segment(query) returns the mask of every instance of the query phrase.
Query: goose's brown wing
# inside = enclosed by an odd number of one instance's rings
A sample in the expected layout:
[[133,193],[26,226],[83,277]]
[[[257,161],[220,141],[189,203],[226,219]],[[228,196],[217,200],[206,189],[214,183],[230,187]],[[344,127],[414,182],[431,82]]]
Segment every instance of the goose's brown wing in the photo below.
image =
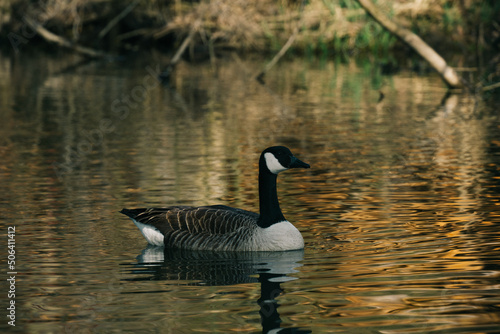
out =
[[224,242],[228,245],[236,242],[257,227],[257,222],[259,215],[255,213],[222,205],[214,206],[191,207],[183,206],[176,206],[164,208],[132,209],[124,209],[120,212],[141,223],[152,226],[159,230],[164,236],[164,242],[166,247],[193,248],[197,248],[201,244]]

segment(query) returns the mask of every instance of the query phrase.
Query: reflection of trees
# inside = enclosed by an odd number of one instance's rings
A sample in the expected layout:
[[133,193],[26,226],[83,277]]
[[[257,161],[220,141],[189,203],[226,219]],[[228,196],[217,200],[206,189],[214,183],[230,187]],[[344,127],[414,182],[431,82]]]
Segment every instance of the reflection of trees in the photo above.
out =
[[[444,92],[432,79],[406,75],[383,76],[370,64],[334,64],[310,65],[297,61],[279,64],[277,69],[268,73],[266,87],[247,80],[259,65],[251,61],[225,62],[216,70],[202,66],[180,64],[170,86],[153,89],[142,102],[131,108],[126,120],[117,119],[110,108],[114,100],[131,91],[144,76],[150,59],[126,69],[121,63],[106,65],[91,63],[75,72],[58,71],[67,60],[51,61],[42,57],[23,62],[48,72],[27,71],[16,63],[1,62],[0,77],[4,79],[0,102],[3,118],[0,174],[4,188],[1,196],[8,221],[23,226],[20,243],[37,245],[24,253],[38,261],[29,270],[49,276],[42,284],[51,284],[50,293],[66,293],[65,282],[79,280],[80,269],[70,268],[75,274],[55,276],[52,268],[59,258],[77,258],[86,263],[122,250],[124,242],[144,242],[135,228],[116,213],[126,203],[156,205],[183,203],[210,204],[222,203],[257,211],[257,160],[261,147],[285,142],[313,166],[307,173],[291,173],[280,179],[280,198],[285,214],[304,234],[308,249],[316,247],[348,253],[357,250],[380,252],[391,261],[373,269],[372,264],[377,261],[367,256],[345,265],[371,278],[380,270],[409,276],[424,271],[496,269],[492,258],[496,253],[498,188],[491,179],[498,176],[497,121],[481,109],[472,113],[472,102],[454,95],[439,105]],[[53,162],[61,162],[103,118],[113,119],[114,130],[89,152],[76,168],[59,180],[52,167]],[[389,258],[385,252],[408,250],[418,259],[417,265],[405,264],[406,258]],[[378,307],[385,302],[358,297],[355,301],[360,304],[372,302]],[[453,283],[439,281],[438,276],[431,287],[453,287]],[[54,319],[68,313],[56,307],[49,315]],[[405,309],[396,299],[385,301],[396,309]],[[377,104],[381,89],[386,97]],[[95,284],[105,284],[106,279],[100,277]],[[368,281],[363,293],[373,288]],[[47,296],[35,300],[43,304]]]
[[[362,295],[349,297],[349,309],[356,309],[356,305],[373,308],[382,314],[399,314],[416,315],[415,308],[421,308],[421,314],[433,313],[446,314],[455,308],[474,309],[467,299],[460,296],[460,287],[476,288],[484,299],[489,297],[483,284],[492,285],[491,281],[475,278],[475,273],[499,269],[493,258],[498,255],[498,219],[492,205],[498,198],[498,188],[493,187],[491,196],[492,179],[491,166],[498,166],[497,158],[487,151],[497,146],[490,144],[493,125],[488,114],[475,114],[473,102],[452,94],[430,115],[408,115],[414,118],[418,117],[421,125],[413,133],[395,136],[397,129],[387,129],[393,142],[375,139],[371,147],[363,149],[357,159],[352,162],[358,165],[351,181],[344,178],[348,173],[339,171],[342,192],[347,194],[345,199],[339,200],[339,194],[331,194],[327,198],[338,217],[334,233],[326,234],[320,227],[316,233],[323,233],[328,245],[344,255],[336,269],[341,273],[354,273],[359,279],[336,286],[334,290],[354,291]],[[384,285],[388,292],[372,297],[364,295],[363,291],[378,291],[375,279],[378,269],[387,280]],[[410,291],[436,287],[423,296],[415,296]],[[483,315],[479,314],[463,324],[481,323]],[[369,168],[365,156],[370,155],[369,161],[378,167]],[[352,251],[358,251],[364,255],[347,255]],[[396,114],[393,119],[396,124],[401,121]],[[351,316],[364,316],[360,310]],[[371,310],[365,314],[377,314]],[[374,154],[383,154],[376,159]]]
[[[340,215],[344,218],[388,218],[381,212],[359,203],[377,203],[395,210],[432,210],[427,200],[430,192],[441,205],[459,196],[455,204],[465,209],[474,207],[483,189],[481,175],[476,168],[486,160],[484,149],[489,130],[487,119],[471,115],[468,110],[471,102],[453,96],[430,116],[421,113],[441,98],[442,91],[432,84],[433,80],[402,75],[384,77],[373,67],[328,63],[315,67],[296,62],[285,64],[268,75],[266,87],[248,79],[261,64],[257,62],[237,60],[218,67],[215,73],[211,67],[180,64],[170,86],[153,89],[142,102],[131,108],[126,120],[117,119],[110,108],[113,102],[130,92],[147,72],[148,62],[126,71],[117,64],[112,76],[74,76],[58,69],[58,75],[32,79],[33,73],[21,74],[14,68],[12,96],[19,112],[6,118],[13,126],[20,120],[25,124],[9,128],[23,129],[25,138],[31,138],[27,147],[35,147],[32,163],[56,185],[51,164],[66,161],[68,151],[74,151],[103,118],[112,120],[113,131],[106,134],[99,145],[94,145],[66,180],[71,188],[63,189],[65,201],[74,202],[83,198],[108,199],[111,206],[115,195],[125,202],[157,204],[172,203],[212,204],[220,201],[252,210],[257,210],[256,168],[259,149],[275,143],[284,143],[305,154],[314,165],[310,172],[311,188],[283,198],[285,211],[301,215],[300,206],[315,203],[324,213]],[[291,174],[281,180],[283,193],[293,192],[294,179],[305,176]],[[33,85],[34,99],[26,99],[26,81]],[[82,70],[99,72],[101,64],[87,64]],[[384,91],[385,99],[376,105],[379,89]],[[9,152],[24,151],[11,141]],[[120,144],[130,150],[125,154],[117,149]],[[10,160],[23,160],[21,156],[11,155]],[[459,162],[459,171],[452,165]],[[113,195],[104,196],[103,190]]]

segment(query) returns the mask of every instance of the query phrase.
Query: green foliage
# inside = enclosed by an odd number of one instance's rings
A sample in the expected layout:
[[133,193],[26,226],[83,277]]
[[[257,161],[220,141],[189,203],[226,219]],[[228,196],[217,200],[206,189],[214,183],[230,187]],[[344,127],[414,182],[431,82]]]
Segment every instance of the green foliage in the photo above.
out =
[[456,27],[462,24],[463,22],[460,12],[458,8],[449,3],[445,3],[443,6],[443,10],[442,19],[443,29],[448,32],[451,32],[456,29]]
[[338,0],[338,4],[341,8],[352,9],[356,9],[361,8],[357,1],[351,0]]

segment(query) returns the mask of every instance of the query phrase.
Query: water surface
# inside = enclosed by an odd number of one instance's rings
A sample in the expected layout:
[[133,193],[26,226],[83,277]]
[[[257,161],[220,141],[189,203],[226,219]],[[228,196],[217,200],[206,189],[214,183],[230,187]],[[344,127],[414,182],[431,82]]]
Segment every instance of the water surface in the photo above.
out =
[[[8,226],[16,227],[16,328],[8,326],[4,316],[0,327],[30,333],[88,333],[131,332],[145,333],[242,332],[259,333],[287,327],[291,332],[338,333],[493,333],[500,322],[500,215],[500,125],[497,109],[464,96],[448,96],[437,76],[418,76],[405,72],[383,77],[375,66],[299,60],[279,63],[268,75],[264,86],[251,79],[263,66],[262,60],[223,59],[214,64],[180,64],[169,86],[158,84],[154,75],[165,59],[157,55],[112,62],[92,62],[76,66],[77,58],[20,54],[17,59],[0,58],[0,109],[3,125],[0,129],[1,227],[5,236]],[[224,204],[258,212],[257,183],[257,161],[261,150],[270,145],[285,145],[313,168],[281,173],[278,188],[283,213],[303,234],[306,246],[303,252],[236,254],[232,253],[168,252],[149,247],[129,219],[117,212],[123,207]],[[7,259],[7,248],[2,247],[0,257]]]

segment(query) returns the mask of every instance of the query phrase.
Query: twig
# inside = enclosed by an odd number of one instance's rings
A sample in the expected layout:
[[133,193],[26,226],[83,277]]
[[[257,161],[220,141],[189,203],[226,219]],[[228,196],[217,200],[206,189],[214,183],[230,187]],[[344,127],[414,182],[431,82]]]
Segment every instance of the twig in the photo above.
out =
[[273,58],[255,78],[256,78],[259,82],[263,84],[264,82],[264,77],[265,75],[279,60],[287,51],[291,46],[295,40],[297,36],[299,31],[298,27],[295,27],[293,33],[289,38],[287,41],[280,50]]
[[101,31],[98,36],[99,39],[102,39],[114,26],[128,14],[139,4],[140,0],[136,0],[136,1],[132,3],[128,6],[119,14],[107,24],[105,28],[101,30]]
[[264,68],[260,73],[255,76],[255,78],[259,83],[264,84],[264,77],[267,72],[274,66],[293,44],[299,32],[299,27],[302,23],[303,15],[303,9],[307,0],[302,0],[300,3],[300,7],[299,11],[298,21],[294,29],[292,34],[287,41],[280,50],[273,58]]
[[138,36],[142,36],[145,37],[149,35],[152,35],[153,29],[149,28],[141,28],[127,32],[124,33],[117,36],[116,35],[116,39],[119,43],[120,42],[127,39]]
[[194,36],[198,28],[201,24],[201,20],[198,20],[193,26],[190,32],[183,42],[174,56],[171,60],[169,65],[175,66],[177,64],[185,50],[190,43]]
[[500,88],[500,82],[493,84],[483,87],[482,90],[485,91],[494,90],[492,89]]
[[88,48],[72,42],[64,38],[53,33],[46,29],[41,25],[30,18],[25,17],[25,22],[43,38],[47,41],[51,42],[63,47],[74,50],[74,51],[93,58],[101,58],[107,56],[107,54],[101,51]]
[[164,71],[160,75],[160,80],[167,80],[170,76],[174,68],[179,61],[181,57],[185,50],[191,42],[195,35],[195,34],[202,23],[202,19],[200,17],[193,25],[190,32],[181,45],[173,57]]

